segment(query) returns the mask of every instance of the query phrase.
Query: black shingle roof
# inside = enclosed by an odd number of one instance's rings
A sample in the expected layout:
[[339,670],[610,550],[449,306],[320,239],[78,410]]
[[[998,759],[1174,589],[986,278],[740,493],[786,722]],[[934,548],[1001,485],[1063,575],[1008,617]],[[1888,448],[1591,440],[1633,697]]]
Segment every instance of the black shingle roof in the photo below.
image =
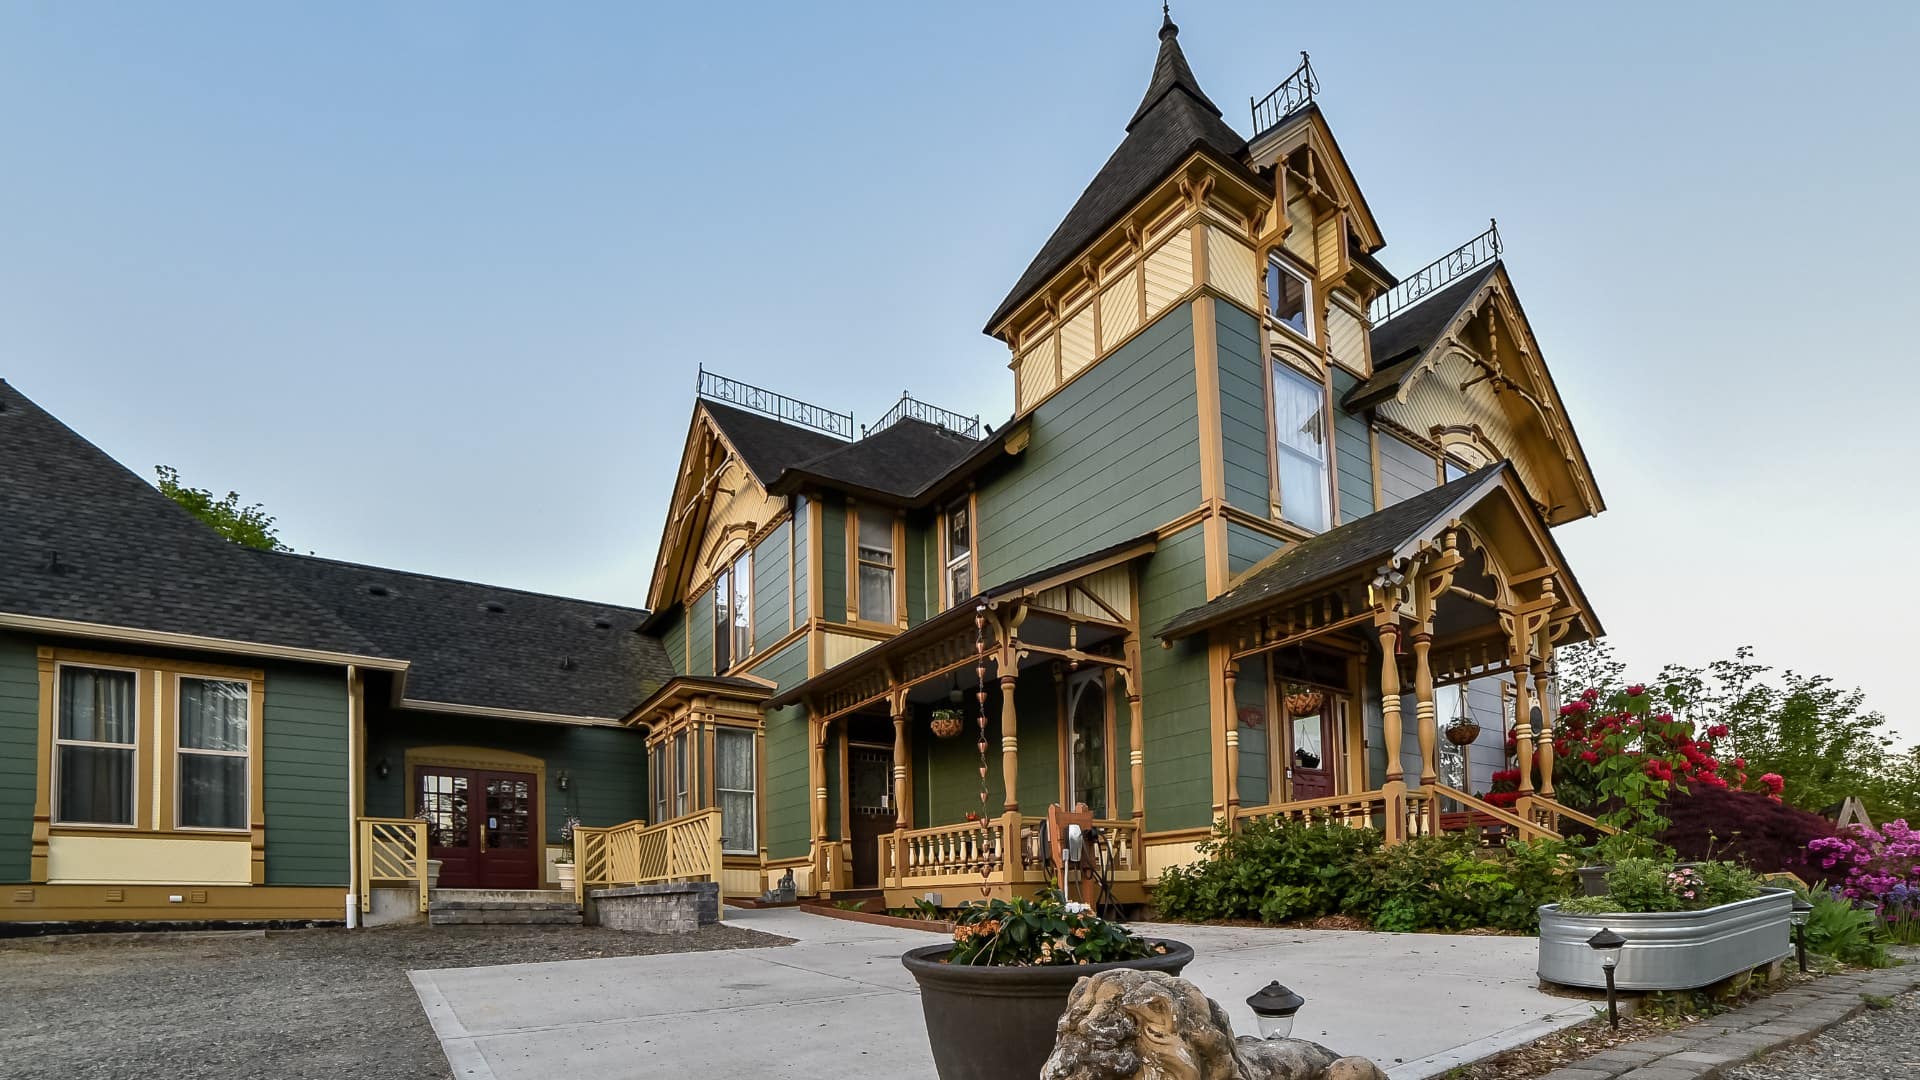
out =
[[726,438],[740,454],[745,464],[763,486],[771,486],[784,470],[805,461],[848,447],[849,443],[845,440],[761,414],[703,398],[699,404],[708,410]]
[[1499,461],[1453,481],[1288,547],[1269,563],[1238,586],[1201,605],[1183,611],[1155,632],[1162,639],[1176,638],[1225,621],[1321,582],[1331,581],[1356,570],[1371,568],[1427,528],[1434,520],[1507,466]]
[[226,540],[8,384],[0,380],[0,612],[365,657],[398,658],[298,592],[261,562],[243,556],[247,550]]
[[1220,110],[1208,99],[1197,83],[1177,42],[1177,28],[1168,20],[1164,23],[1153,78],[1121,144],[1094,177],[984,327],[988,334],[1034,292],[1125,213],[1196,149],[1208,150],[1228,162],[1239,162],[1247,142],[1221,119]]
[[391,654],[412,659],[403,695],[410,700],[618,720],[672,676],[673,668],[657,638],[636,632],[647,611],[316,557],[245,550]]
[[797,488],[809,480],[864,495],[911,502],[971,456],[982,442],[918,419],[904,418],[854,443],[839,445],[836,449],[791,467],[775,490],[782,492]]
[[1500,268],[1497,260],[1423,299],[1373,328],[1370,337],[1371,352],[1376,368],[1372,377],[1349,392],[1342,403],[1349,409],[1360,409],[1376,403],[1393,392],[1407,373],[1429,351],[1460,311]]

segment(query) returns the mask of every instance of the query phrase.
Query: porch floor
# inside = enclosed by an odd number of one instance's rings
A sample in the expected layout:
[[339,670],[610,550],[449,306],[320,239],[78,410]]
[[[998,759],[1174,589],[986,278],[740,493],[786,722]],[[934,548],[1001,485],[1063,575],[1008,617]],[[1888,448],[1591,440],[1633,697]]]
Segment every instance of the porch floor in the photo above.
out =
[[[792,946],[687,956],[631,957],[412,973],[413,982],[456,1075],[473,1080],[530,1080],[557,1075],[603,1078],[670,1074],[885,1077],[889,1080],[932,1080],[934,1073],[914,983],[897,959],[908,948],[941,940],[933,934],[820,917],[794,909],[735,909],[728,924],[796,939]],[[1144,933],[1188,941],[1198,954],[1186,975],[1227,1009],[1239,1034],[1257,1030],[1243,999],[1276,977],[1309,998],[1296,1032],[1343,1052],[1372,1056],[1397,1080],[1439,1075],[1456,1064],[1510,1048],[1594,1015],[1589,1001],[1545,995],[1536,988],[1534,938],[1393,934],[1134,924]]]

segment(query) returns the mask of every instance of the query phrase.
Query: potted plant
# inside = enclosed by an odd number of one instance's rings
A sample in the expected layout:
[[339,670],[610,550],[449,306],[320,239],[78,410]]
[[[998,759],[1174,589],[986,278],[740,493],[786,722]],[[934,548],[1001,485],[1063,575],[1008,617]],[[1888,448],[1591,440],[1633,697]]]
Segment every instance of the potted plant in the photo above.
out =
[[964,717],[961,710],[952,708],[940,708],[932,711],[930,726],[934,736],[941,738],[951,738],[960,734],[964,727]]
[[1477,741],[1482,731],[1480,724],[1469,716],[1462,715],[1456,718],[1448,724],[1444,731],[1445,736],[1449,742],[1457,746],[1467,746]]
[[1696,989],[1765,965],[1790,953],[1792,891],[1764,886],[1761,877],[1731,862],[1707,862],[1675,868],[1670,858],[1630,857],[1618,859],[1607,873],[1607,892],[1600,896],[1584,896],[1540,907],[1539,977],[1546,981],[1574,987],[1599,988],[1606,984],[1600,956],[1588,943],[1602,928],[1626,938],[1614,974],[1619,989],[1658,991]]
[[1191,948],[1180,942],[1140,938],[1119,923],[1100,918],[1088,905],[1065,901],[1049,889],[1037,900],[995,900],[964,905],[953,915],[953,941],[909,950],[901,959],[919,985],[928,1036],[940,1080],[1002,1080],[1007,1077],[1038,1076],[1053,1047],[1057,1024],[1077,980],[1104,970],[1130,968],[1179,974],[1194,956]]

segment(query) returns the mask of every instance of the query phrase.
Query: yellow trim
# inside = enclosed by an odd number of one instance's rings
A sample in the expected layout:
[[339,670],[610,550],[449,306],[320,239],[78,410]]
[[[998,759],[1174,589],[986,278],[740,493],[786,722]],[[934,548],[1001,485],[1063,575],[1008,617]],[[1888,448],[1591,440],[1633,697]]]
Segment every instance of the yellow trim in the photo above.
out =
[[[8,613],[0,613],[0,629],[109,640],[121,643],[229,653],[248,656],[334,665],[355,664],[388,671],[405,672],[409,665],[404,661],[334,652],[265,645],[250,642]],[[184,662],[171,662],[176,670],[187,670]]]
[[[526,773],[530,773],[535,777],[537,792],[537,818],[532,831],[537,851],[544,851],[549,821],[547,801],[547,767],[544,759],[515,752],[486,747],[451,745],[411,747],[404,752],[405,803],[410,815],[419,813],[417,771],[421,767],[440,767]],[[546,878],[548,866],[544,857],[536,860],[536,881],[541,889],[557,887]]]
[[[343,920],[345,885],[306,887],[190,884],[148,885],[54,884],[34,883],[9,886],[5,903],[0,905],[0,922],[62,922],[102,920],[155,921],[230,920],[241,921],[292,920]],[[179,904],[168,901],[170,896],[181,896]]]

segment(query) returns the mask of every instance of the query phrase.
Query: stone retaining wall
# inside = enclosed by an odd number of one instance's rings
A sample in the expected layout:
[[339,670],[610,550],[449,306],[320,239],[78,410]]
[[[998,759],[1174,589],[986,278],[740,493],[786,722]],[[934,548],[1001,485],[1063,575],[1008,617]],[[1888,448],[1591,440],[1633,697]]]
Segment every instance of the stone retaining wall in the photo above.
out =
[[585,913],[587,923],[624,931],[651,933],[685,933],[720,922],[719,883],[710,881],[667,883],[597,889],[588,893]]

